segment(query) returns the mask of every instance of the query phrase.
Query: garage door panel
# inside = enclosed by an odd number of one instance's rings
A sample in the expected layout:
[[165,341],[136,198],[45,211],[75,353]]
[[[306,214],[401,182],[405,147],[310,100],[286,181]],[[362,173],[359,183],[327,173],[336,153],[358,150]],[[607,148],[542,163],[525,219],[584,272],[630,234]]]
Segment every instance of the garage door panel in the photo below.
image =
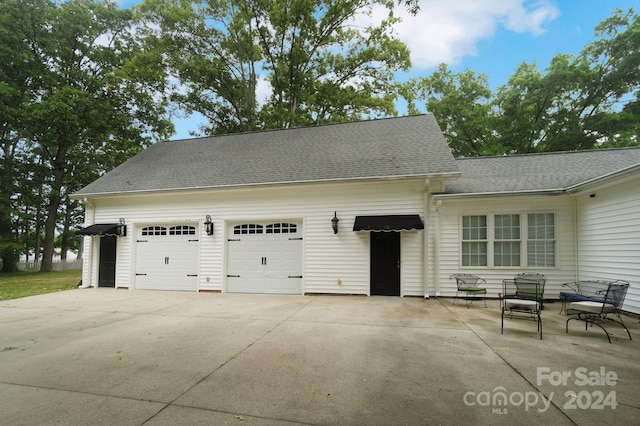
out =
[[238,293],[263,293],[263,281],[262,277],[254,276],[253,277],[245,275],[241,276],[234,276],[229,278],[229,287],[233,289],[233,292]]
[[170,235],[163,230],[171,229],[173,233],[175,227],[170,228],[156,225],[152,227],[142,228],[142,232],[153,227],[155,235],[140,235],[137,243],[136,254],[136,288],[150,290],[169,290],[196,291],[198,282],[197,276],[198,270],[198,252],[199,242],[194,235],[181,235],[182,230],[191,228],[192,232],[196,228],[185,225],[178,225],[178,235]]
[[[302,294],[302,256],[303,240],[298,236],[299,224],[283,223],[265,223],[236,225],[231,227],[231,233],[238,229],[245,230],[251,230],[253,234],[241,235],[228,240],[228,292],[239,292],[287,294]],[[260,229],[275,230],[269,233],[261,233]]]

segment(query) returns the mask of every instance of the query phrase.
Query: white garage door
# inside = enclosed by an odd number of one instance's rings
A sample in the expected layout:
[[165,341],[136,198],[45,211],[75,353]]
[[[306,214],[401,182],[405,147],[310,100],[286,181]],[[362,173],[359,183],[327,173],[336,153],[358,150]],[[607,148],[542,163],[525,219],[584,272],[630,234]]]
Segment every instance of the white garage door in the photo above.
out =
[[275,223],[247,223],[230,226],[228,242],[228,291],[243,293],[261,293],[302,294],[302,245],[301,228],[298,223],[281,222]]
[[136,246],[136,289],[163,290],[197,291],[198,255],[198,240],[195,226],[187,225],[155,225],[141,228],[138,234]]

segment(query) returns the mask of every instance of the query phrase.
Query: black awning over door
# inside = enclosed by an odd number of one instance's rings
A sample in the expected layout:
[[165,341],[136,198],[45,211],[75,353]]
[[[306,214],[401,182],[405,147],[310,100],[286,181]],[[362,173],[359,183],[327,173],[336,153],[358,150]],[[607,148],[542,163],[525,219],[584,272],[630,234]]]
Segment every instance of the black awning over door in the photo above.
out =
[[424,229],[424,225],[419,215],[415,214],[411,215],[391,215],[369,216],[356,216],[353,231],[393,232],[398,232],[404,230],[419,230]]
[[91,225],[87,227],[76,231],[76,235],[89,236],[119,236],[126,235],[125,225],[122,225],[117,223],[113,224],[97,224]]

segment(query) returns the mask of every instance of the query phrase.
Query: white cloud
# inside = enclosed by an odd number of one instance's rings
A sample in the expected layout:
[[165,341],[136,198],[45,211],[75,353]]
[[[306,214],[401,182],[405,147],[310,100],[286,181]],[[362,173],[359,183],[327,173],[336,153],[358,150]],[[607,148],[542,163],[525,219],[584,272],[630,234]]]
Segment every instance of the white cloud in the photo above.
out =
[[258,77],[256,88],[256,100],[258,105],[263,106],[268,101],[272,94],[273,89],[269,81],[265,77],[259,76]]
[[[420,10],[416,16],[410,16],[402,6],[396,7],[395,13],[402,18],[402,22],[396,25],[398,36],[410,47],[413,69],[424,69],[436,66],[441,63],[456,64],[465,56],[475,55],[477,43],[494,35],[499,26],[517,33],[528,33],[535,36],[544,33],[543,25],[559,16],[559,9],[549,0],[419,0]],[[373,20],[381,19],[384,14],[381,10],[373,15]]]

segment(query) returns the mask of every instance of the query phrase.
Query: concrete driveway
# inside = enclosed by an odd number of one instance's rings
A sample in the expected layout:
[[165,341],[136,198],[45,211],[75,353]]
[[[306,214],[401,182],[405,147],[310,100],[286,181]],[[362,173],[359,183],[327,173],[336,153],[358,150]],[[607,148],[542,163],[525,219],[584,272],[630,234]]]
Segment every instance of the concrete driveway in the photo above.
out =
[[535,322],[510,320],[501,336],[498,301],[489,301],[489,309],[476,302],[467,309],[464,303],[453,305],[451,299],[431,299],[372,297],[247,295],[84,289],[0,302],[0,422],[13,425],[64,424],[174,425],[179,424],[239,424],[414,425],[540,424],[551,425],[637,424],[640,417],[640,325],[637,319],[625,317],[634,341],[614,325],[611,345],[597,326],[586,331],[582,325],[573,321],[566,335],[558,304],[548,304],[543,314],[544,340],[538,340]]

